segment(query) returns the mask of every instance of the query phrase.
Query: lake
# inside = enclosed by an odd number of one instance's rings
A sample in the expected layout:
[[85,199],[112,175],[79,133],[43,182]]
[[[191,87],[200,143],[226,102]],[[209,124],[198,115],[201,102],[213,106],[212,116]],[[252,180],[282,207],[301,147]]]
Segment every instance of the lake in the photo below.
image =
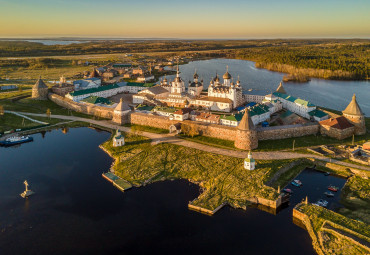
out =
[[[207,216],[187,209],[187,203],[199,195],[199,187],[184,180],[159,182],[140,188],[134,188],[124,193],[115,188],[101,176],[102,172],[107,172],[113,160],[97,146],[110,138],[110,133],[88,128],[72,128],[66,135],[59,130],[33,135],[34,142],[8,148],[0,147],[0,254],[171,254],[315,254],[308,233],[292,223],[292,208],[308,194],[309,202],[321,198],[329,183],[343,188],[346,179],[328,176],[314,170],[305,170],[298,177],[303,183],[302,188],[295,188],[290,206],[275,215],[253,208],[238,210],[226,206],[213,216]],[[26,178],[31,188],[36,193],[28,199],[23,199],[19,195],[24,189],[23,182]],[[338,207],[339,192],[328,207]]]
[[[218,73],[222,82],[222,75],[225,73],[227,64],[229,67],[229,72],[236,81],[239,74],[241,83],[245,93],[252,94],[265,95],[276,90],[284,74],[263,69],[259,69],[255,68],[255,63],[251,61],[228,59],[212,59],[210,60],[194,61],[180,66],[181,76],[187,85],[188,80],[193,80],[193,75],[196,68],[198,75],[204,80],[204,87],[207,89],[211,79]],[[316,105],[342,111],[350,102],[353,94],[355,93],[361,108],[367,116],[370,116],[370,81],[338,81],[317,79],[313,79],[307,83],[284,83],[284,87],[289,94],[309,101]],[[168,77],[171,82],[176,75],[172,75]],[[247,90],[252,89],[252,91]]]

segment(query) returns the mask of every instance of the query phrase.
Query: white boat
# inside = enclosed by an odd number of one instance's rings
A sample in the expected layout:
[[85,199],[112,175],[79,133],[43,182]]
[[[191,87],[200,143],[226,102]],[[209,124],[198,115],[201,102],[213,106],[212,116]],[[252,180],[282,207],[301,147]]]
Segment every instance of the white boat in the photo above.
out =
[[28,184],[27,180],[24,181],[25,187],[25,191],[19,195],[22,196],[20,197],[26,198],[33,194],[34,194],[34,192],[28,189],[29,184]]
[[319,199],[316,203],[312,204],[315,205],[325,207],[328,205],[328,201],[321,199]]

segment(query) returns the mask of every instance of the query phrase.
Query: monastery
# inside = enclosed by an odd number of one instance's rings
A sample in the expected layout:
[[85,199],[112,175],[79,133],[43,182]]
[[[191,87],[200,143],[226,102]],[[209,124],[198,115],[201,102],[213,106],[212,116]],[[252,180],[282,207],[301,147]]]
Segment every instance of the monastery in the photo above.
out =
[[204,87],[203,84],[203,80],[199,81],[199,76],[195,71],[193,78],[193,82],[189,81],[187,89],[180,75],[179,69],[177,66],[177,73],[175,78],[170,84],[165,76],[159,87],[163,88],[155,91],[152,89],[141,90],[138,94],[133,96],[134,103],[143,104],[148,103],[146,102],[152,103],[154,99],[167,106],[178,107],[189,107],[222,112],[230,112],[235,108],[243,104],[244,103],[243,96],[243,91],[239,79],[236,84],[232,81],[232,77],[228,71],[223,75],[223,83],[221,83],[217,74],[210,82],[207,92],[203,92]]

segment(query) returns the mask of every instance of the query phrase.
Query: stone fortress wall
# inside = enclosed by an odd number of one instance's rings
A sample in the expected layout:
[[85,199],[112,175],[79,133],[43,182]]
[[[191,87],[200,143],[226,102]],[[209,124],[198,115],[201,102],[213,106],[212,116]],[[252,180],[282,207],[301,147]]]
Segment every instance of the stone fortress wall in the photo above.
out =
[[52,101],[58,105],[63,107],[77,112],[84,113],[89,115],[93,115],[99,117],[110,119],[112,119],[114,110],[113,108],[110,108],[92,105],[83,104],[75,102],[67,98],[57,95],[58,94],[49,93],[48,98]]
[[284,139],[288,138],[305,136],[310,135],[314,135],[318,134],[319,130],[319,124],[317,123],[308,123],[306,124],[301,124],[285,126],[273,127],[269,127],[257,128],[258,140],[271,140]]
[[[283,127],[275,127],[257,128],[258,140],[274,140],[316,134],[319,132],[319,126],[316,122],[303,125],[294,125]],[[55,103],[61,106],[74,111],[105,118],[112,119],[114,110],[113,108],[109,108],[98,106],[81,104],[55,94],[49,93],[49,99]],[[234,141],[237,133],[237,128],[214,124],[186,120],[181,123],[196,126],[198,131],[201,135],[220,139]],[[130,119],[131,124],[134,124],[164,129],[169,129],[170,126],[179,122],[180,121],[170,120],[167,117],[135,112],[131,114]]]
[[[303,125],[294,125],[283,127],[274,127],[258,128],[257,131],[258,136],[258,140],[275,140],[288,138],[293,137],[297,137],[316,134],[319,132],[319,126],[316,122]],[[234,141],[236,136],[237,131],[237,127],[230,127],[222,125],[212,124],[186,120],[181,122],[184,124],[195,125],[197,129],[201,135],[225,140],[229,140]],[[142,113],[131,113],[131,123],[133,124],[142,125],[165,129],[169,129],[170,126],[179,122],[174,120],[169,120],[168,117],[151,115]]]

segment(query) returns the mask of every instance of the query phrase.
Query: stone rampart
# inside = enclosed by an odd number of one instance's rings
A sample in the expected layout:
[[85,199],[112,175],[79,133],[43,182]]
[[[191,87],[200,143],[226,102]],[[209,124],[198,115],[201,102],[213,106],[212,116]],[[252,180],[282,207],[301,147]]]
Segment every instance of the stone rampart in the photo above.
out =
[[145,126],[149,126],[157,128],[165,129],[169,129],[170,126],[179,122],[180,121],[171,120],[170,121],[168,117],[163,116],[153,115],[142,113],[140,113],[136,112],[131,114],[131,124],[141,125]]
[[355,127],[350,127],[342,130],[340,129],[333,128],[329,126],[325,126],[321,125],[320,128],[320,133],[327,136],[340,140],[350,137],[355,133]]
[[310,123],[302,125],[304,124],[302,124],[285,126],[267,127],[259,128],[257,130],[258,136],[258,140],[274,140],[290,138],[295,137],[299,137],[309,135],[314,135],[318,133],[319,131],[319,124],[317,123]]
[[226,140],[234,141],[236,136],[237,129],[235,127],[231,127],[220,125],[208,123],[187,120],[182,122],[185,124],[192,125],[196,125],[198,131],[200,135],[216,138]]
[[71,110],[78,112],[84,113],[89,115],[93,115],[99,117],[111,119],[113,118],[113,115],[114,109],[112,108],[103,107],[94,105],[89,105],[76,102],[73,101],[67,98],[60,96],[56,94],[50,93],[48,96],[50,100],[57,104],[58,105]]

